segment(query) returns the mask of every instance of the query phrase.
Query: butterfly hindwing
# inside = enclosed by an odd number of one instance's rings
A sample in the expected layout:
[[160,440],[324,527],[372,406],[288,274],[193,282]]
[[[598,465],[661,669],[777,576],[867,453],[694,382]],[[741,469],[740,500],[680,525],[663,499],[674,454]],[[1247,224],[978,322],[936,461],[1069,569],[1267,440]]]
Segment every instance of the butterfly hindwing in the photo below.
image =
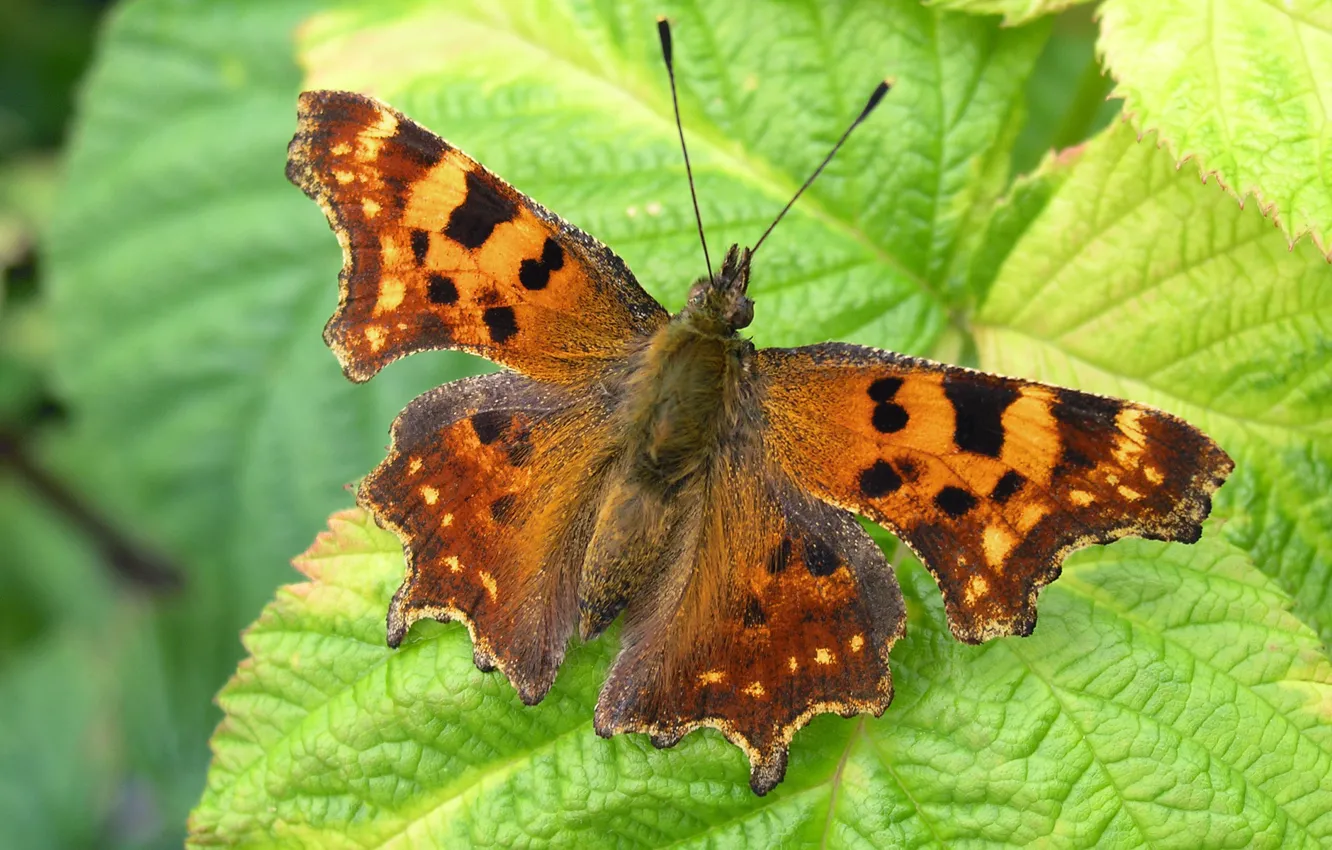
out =
[[544,209],[445,141],[385,104],[350,92],[310,91],[299,96],[299,128],[289,147],[287,176],[322,207],[344,250],[340,303],[324,334],[350,379],[365,381],[390,361],[423,349],[460,349],[475,353],[529,375],[568,386],[590,383],[607,363],[624,357],[625,345],[667,321],[666,311],[641,289],[624,263],[603,245]]
[[908,543],[939,581],[953,634],[969,643],[1007,634],[1028,634],[1034,626],[1036,591],[1057,577],[1063,557],[1073,549],[1130,535],[1189,542],[1197,540],[1213,494],[1234,464],[1214,442],[1184,421],[1144,405],[1032,382],[1011,379],[851,345],[827,344],[795,349],[759,351],[756,367],[765,390],[763,405],[769,443],[781,463],[817,496],[875,519]]
[[539,701],[553,681],[576,622],[576,581],[587,539],[598,481],[595,475],[573,480],[564,474],[567,469],[595,466],[592,456],[605,439],[605,413],[585,403],[578,403],[563,391],[508,371],[449,383],[417,398],[395,421],[391,453],[362,483],[358,499],[405,542],[408,573],[389,610],[389,644],[399,645],[413,621],[425,618],[465,621],[472,634],[478,667],[501,669],[529,704]]
[[622,650],[610,672],[596,708],[596,730],[603,735],[629,731],[649,733],[657,746],[670,746],[699,726],[715,727],[746,752],[751,762],[751,787],[763,795],[784,776],[790,739],[813,715],[824,712],[881,714],[893,697],[887,654],[905,626],[904,602],[895,578],[881,551],[849,513],[804,495],[779,469],[765,468],[761,450],[752,450],[739,462],[719,463],[700,492],[685,494],[702,502],[686,532],[691,537],[678,562],[664,569],[658,584],[630,601],[621,635]]

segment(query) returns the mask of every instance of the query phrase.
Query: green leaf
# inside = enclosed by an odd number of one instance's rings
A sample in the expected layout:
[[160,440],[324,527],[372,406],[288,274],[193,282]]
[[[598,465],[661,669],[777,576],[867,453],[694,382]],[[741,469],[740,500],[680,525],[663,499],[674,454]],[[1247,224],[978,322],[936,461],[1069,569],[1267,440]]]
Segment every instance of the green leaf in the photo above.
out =
[[8,462],[0,462],[0,633],[0,805],[5,840],[17,848],[89,847],[104,825],[103,818],[114,789],[113,777],[117,753],[103,744],[116,722],[108,708],[116,691],[109,672],[117,652],[119,621],[124,619],[92,549],[70,533],[69,525],[13,473]]
[[[209,701],[239,656],[234,634],[273,593],[284,563],[328,513],[348,501],[344,488],[382,458],[390,421],[414,394],[481,367],[468,358],[435,353],[394,364],[366,387],[348,384],[320,336],[336,304],[339,250],[319,210],[282,178],[302,77],[294,62],[294,33],[304,40],[310,83],[371,89],[483,159],[489,166],[625,255],[643,282],[673,308],[702,269],[653,24],[658,13],[673,16],[686,122],[715,254],[727,239],[755,239],[886,75],[896,76],[898,87],[764,248],[754,287],[768,341],[807,342],[833,335],[929,353],[944,331],[952,269],[965,269],[969,240],[1003,181],[1022,107],[1022,89],[1044,31],[998,32],[981,20],[929,11],[908,0],[860,0],[836,10],[768,1],[744,5],[549,3],[348,4],[302,0],[189,2],[136,0],[115,7],[86,86],[47,245],[57,388],[74,415],[67,472],[103,511],[180,562],[188,574],[186,597],[160,615],[156,673],[169,691],[156,738],[136,733],[157,776],[183,778],[162,788],[188,787],[203,771],[203,741],[217,719]],[[325,6],[345,9],[315,22],[308,18]]]
[[1100,44],[1107,66],[1118,81],[1115,93],[1126,99],[1125,110],[1142,134],[1155,130],[1177,160],[1192,160],[1205,179],[1212,176],[1243,203],[1251,194],[1293,241],[1308,232],[1324,253],[1332,257],[1332,6],[1320,0],[1289,0],[1279,3],[1262,0],[1109,0],[1101,7],[1102,35]]
[[947,634],[937,588],[914,562],[901,573],[912,601],[908,637],[892,652],[898,698],[882,719],[821,718],[796,736],[788,779],[765,799],[751,795],[745,758],[711,730],[690,735],[673,750],[655,751],[637,734],[601,740],[592,732],[592,707],[614,645],[612,637],[575,649],[545,702],[523,707],[503,677],[476,671],[466,630],[457,625],[419,624],[399,651],[384,646],[384,610],[403,573],[400,545],[360,511],[347,511],[295,563],[311,581],[284,589],[244,637],[252,656],[218,698],[228,715],[214,738],[215,759],[206,794],[191,818],[191,845],[364,847],[396,844],[534,846],[686,845],[899,846],[973,841],[1081,846],[1314,846],[1332,836],[1332,668],[1311,632],[1284,609],[1288,599],[1212,530],[1195,548],[1134,541],[1078,554],[1042,598],[1040,623],[1033,637],[964,647]]
[[1121,124],[1087,146],[1011,250],[974,325],[982,367],[1149,402],[1179,414],[1216,437],[1237,462],[1237,470],[1219,495],[1220,510],[1233,518],[1226,535],[1252,552],[1258,565],[1296,597],[1297,609],[1328,637],[1332,634],[1332,414],[1332,282],[1325,260],[1308,244],[1292,249],[1256,210],[1241,210],[1217,191],[1174,169],[1171,157]]
[[1072,6],[1088,2],[1090,0],[926,0],[926,4],[940,8],[984,15],[1003,15],[1004,25],[1019,25],[1027,23],[1041,16],[1055,13]]

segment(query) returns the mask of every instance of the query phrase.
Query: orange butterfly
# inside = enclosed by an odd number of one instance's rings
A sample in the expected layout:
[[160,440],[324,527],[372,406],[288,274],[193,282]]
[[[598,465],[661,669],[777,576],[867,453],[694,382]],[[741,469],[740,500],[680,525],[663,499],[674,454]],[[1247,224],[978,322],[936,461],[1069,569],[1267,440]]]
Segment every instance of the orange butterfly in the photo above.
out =
[[323,209],[344,250],[340,304],[324,334],[350,380],[365,381],[394,359],[428,348],[466,350],[508,367],[498,373],[448,383],[414,400],[394,422],[391,454],[362,483],[358,499],[403,540],[409,571],[388,612],[388,643],[396,647],[418,619],[460,620],[468,626],[481,670],[501,669],[529,705],[548,693],[573,632],[589,640],[624,613],[620,651],[599,698],[595,719],[597,733],[644,732],[664,748],[699,726],[714,726],[748,753],[753,791],[764,795],[783,778],[792,734],[818,712],[882,714],[893,696],[888,651],[904,631],[904,601],[891,568],[852,514],[866,515],[904,540],[938,579],[952,632],[966,642],[1032,632],[1037,591],[1055,578],[1069,550],[1129,535],[1192,542],[1233,462],[1209,437],[1169,414],[1139,404],[845,344],[759,350],[737,333],[751,322],[750,251],[731,246],[718,273],[695,283],[682,310],[672,317],[642,289],[620,258],[409,118],[372,99],[345,91],[304,92],[286,174]]

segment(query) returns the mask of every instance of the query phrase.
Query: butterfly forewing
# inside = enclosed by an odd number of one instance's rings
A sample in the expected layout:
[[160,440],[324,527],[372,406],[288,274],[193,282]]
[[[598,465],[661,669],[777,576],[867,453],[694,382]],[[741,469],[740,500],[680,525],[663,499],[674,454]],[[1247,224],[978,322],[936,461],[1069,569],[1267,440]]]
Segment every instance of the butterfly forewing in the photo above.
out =
[[347,92],[315,91],[300,95],[298,130],[289,147],[288,177],[323,208],[345,251],[339,308],[326,327],[325,338],[352,380],[366,380],[392,360],[420,350],[451,348],[476,353],[530,375],[567,386],[592,380],[607,364],[625,356],[625,346],[666,321],[666,311],[643,291],[622,261],[602,245],[541,207],[437,136],[386,105],[367,97]]
[[1056,577],[1063,557],[1072,549],[1134,535],[1166,540],[1196,541],[1212,495],[1234,465],[1214,442],[1185,422],[1154,408],[1073,390],[997,376],[851,345],[828,344],[797,349],[760,351],[757,364],[763,386],[768,442],[778,462],[819,496],[879,521],[908,543],[939,581],[953,633],[969,643],[1007,634],[1029,634],[1034,625],[1036,591]]

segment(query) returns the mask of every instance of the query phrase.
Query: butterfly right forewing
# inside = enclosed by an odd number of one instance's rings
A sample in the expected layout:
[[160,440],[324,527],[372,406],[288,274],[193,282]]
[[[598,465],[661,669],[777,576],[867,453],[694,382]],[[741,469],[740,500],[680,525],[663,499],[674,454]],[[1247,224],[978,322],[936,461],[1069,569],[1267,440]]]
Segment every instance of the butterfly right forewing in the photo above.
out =
[[818,496],[882,523],[909,544],[939,581],[953,634],[969,643],[1007,634],[1029,634],[1034,625],[1036,591],[1057,577],[1063,557],[1073,549],[1130,535],[1187,542],[1197,541],[1214,492],[1233,468],[1233,462],[1212,440],[1182,420],[1147,406],[1068,389],[993,375],[851,345],[827,344],[804,348],[761,350],[755,366],[764,390],[765,436],[780,464]]

